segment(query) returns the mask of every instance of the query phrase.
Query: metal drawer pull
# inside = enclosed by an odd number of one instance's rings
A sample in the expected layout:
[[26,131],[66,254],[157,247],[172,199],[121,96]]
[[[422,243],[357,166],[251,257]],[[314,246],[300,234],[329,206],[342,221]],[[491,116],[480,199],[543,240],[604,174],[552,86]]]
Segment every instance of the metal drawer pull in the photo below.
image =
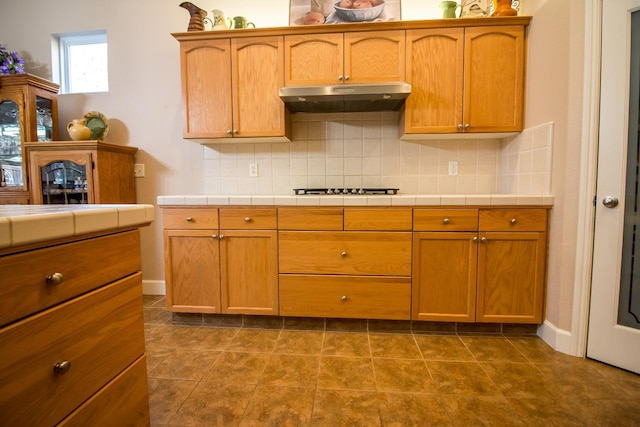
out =
[[340,253],[341,257],[345,257],[347,256],[347,252],[345,251],[344,251]]
[[215,234],[213,234],[212,237],[214,239],[216,239],[218,236]]
[[53,274],[46,277],[46,282],[49,284],[54,285],[58,285],[62,283],[64,279],[63,273],[59,273],[57,272]]
[[221,241],[224,237],[224,236],[222,233],[220,236],[219,234],[219,238]]
[[188,222],[192,222],[193,220],[193,218],[191,217],[187,217],[184,219]]
[[450,219],[448,218],[444,218],[443,222],[444,224],[448,224],[450,223]]
[[346,297],[348,296],[344,295],[341,297],[341,301],[344,302],[346,302],[348,298]]
[[478,242],[478,237],[473,237],[472,241],[474,242]]
[[486,243],[487,242],[487,238],[486,237],[482,237],[481,240],[482,243]]
[[512,218],[510,222],[512,223],[510,224],[516,224],[517,220],[514,218]]
[[249,223],[251,220],[251,218],[249,217],[245,217],[244,220],[245,222]]
[[57,374],[61,375],[65,374],[69,371],[71,367],[71,363],[68,361],[64,361],[62,362],[56,363],[53,368],[54,373]]

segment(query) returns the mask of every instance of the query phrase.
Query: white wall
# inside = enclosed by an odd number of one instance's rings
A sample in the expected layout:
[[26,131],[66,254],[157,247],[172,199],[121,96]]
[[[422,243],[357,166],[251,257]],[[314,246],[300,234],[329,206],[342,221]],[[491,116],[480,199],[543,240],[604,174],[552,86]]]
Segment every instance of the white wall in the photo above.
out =
[[[155,204],[157,195],[224,192],[223,180],[235,179],[237,192],[248,182],[236,159],[249,150],[256,159],[265,148],[245,147],[211,149],[181,138],[182,125],[178,52],[178,43],[169,33],[186,31],[189,14],[175,2],[113,0],[106,2],[93,0],[19,1],[0,0],[0,43],[22,53],[27,59],[27,72],[51,78],[51,34],[106,28],[109,45],[110,91],[103,94],[63,95],[59,97],[61,137],[67,139],[64,130],[67,122],[91,110],[100,111],[111,120],[108,141],[139,147],[137,161],[146,165],[146,177],[137,181],[139,202]],[[581,0],[523,0],[522,15],[534,15],[530,28],[526,119],[528,128],[553,123],[554,154],[551,184],[556,201],[552,217],[551,249],[547,307],[549,320],[560,328],[570,329],[572,287],[575,252],[575,219],[580,138],[582,22],[583,6]],[[490,141],[475,142],[471,148],[463,143],[456,143],[456,159],[461,162],[461,174],[478,174],[479,154],[491,146],[489,157],[497,162],[495,172],[483,172],[495,182],[496,192],[509,186],[509,191],[526,190],[525,185],[514,190],[512,181],[502,179],[512,167],[507,163],[514,144],[527,151],[528,141],[517,140],[501,143]],[[232,0],[196,0],[195,4],[207,10],[222,9],[228,16],[245,15],[259,27],[288,25],[289,0]],[[163,280],[161,214],[158,208],[156,223],[143,230],[143,279],[148,280]],[[402,0],[402,19],[423,19],[440,17],[439,0]],[[434,188],[428,178],[420,179],[421,173],[419,168],[416,192],[483,192],[491,189],[449,185],[444,180]],[[451,153],[451,145],[444,147],[434,143],[403,143],[393,141],[397,149],[424,152],[435,149],[436,165]],[[308,163],[309,139],[296,141],[288,155],[293,158],[306,154]],[[229,156],[233,156],[239,171],[234,175],[216,164]],[[520,172],[529,173],[527,155],[518,155]],[[398,185],[404,189],[416,185],[412,178],[403,181],[401,177]],[[271,191],[284,191],[287,185],[271,182]],[[364,133],[372,129],[364,122],[359,129]],[[385,154],[380,154],[380,167],[384,168]],[[360,158],[363,163],[369,158],[363,150]],[[436,182],[443,175],[435,171]],[[257,193],[268,187],[256,187]],[[525,132],[520,138],[529,138]]]

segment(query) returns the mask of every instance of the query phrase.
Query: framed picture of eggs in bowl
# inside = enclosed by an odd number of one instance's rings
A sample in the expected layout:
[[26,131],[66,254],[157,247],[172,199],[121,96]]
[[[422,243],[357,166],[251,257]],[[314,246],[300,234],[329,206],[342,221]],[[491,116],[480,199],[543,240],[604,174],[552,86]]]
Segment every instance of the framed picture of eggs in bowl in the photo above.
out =
[[290,26],[331,24],[344,23],[396,21],[401,21],[401,0],[290,0]]

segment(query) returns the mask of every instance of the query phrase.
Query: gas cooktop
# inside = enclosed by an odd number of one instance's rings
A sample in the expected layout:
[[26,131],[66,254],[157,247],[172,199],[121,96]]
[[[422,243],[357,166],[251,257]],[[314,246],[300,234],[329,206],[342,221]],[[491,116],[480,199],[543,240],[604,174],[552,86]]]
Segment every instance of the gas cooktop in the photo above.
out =
[[294,189],[295,195],[396,195],[399,189],[395,188],[304,188],[300,189]]

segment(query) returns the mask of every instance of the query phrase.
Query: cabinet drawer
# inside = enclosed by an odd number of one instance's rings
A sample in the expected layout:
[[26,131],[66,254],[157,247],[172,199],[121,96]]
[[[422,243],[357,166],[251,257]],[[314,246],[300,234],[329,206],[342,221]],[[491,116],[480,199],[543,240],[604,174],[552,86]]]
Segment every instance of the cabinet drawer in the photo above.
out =
[[356,276],[319,276],[297,275],[280,275],[280,314],[284,316],[299,316],[353,318],[386,319],[406,320],[410,319],[411,293],[411,278]]
[[278,228],[281,230],[304,230],[337,231],[343,229],[343,208],[278,208]]
[[386,275],[407,276],[411,275],[411,232],[279,232],[279,273],[335,274]]
[[[0,326],[34,313],[131,274],[141,269],[139,231],[130,231],[87,240],[85,240],[8,256],[0,257],[0,270],[2,274],[2,286],[0,286]],[[62,282],[56,282],[59,277]]]
[[277,225],[277,216],[275,208],[221,208],[219,211],[220,229],[237,229],[241,230],[248,229],[276,229]]
[[492,209],[490,210],[481,210],[479,218],[479,227],[480,231],[546,231],[547,209]]
[[404,209],[381,209],[369,208],[365,209],[349,208],[344,208],[344,229],[356,231],[411,231],[412,225],[412,212],[410,208]]
[[414,230],[419,231],[478,231],[478,209],[414,209]]
[[128,426],[135,427],[149,426],[150,420],[147,384],[146,357],[142,356],[134,363],[60,423],[57,427],[84,427],[88,426],[97,427]]
[[163,227],[166,229],[218,229],[218,208],[163,208]]
[[[144,332],[141,281],[141,273],[136,274],[21,321],[0,329],[0,412],[3,425],[12,426],[36,425],[40,426],[56,424],[144,353]],[[65,361],[70,362],[70,369],[65,373],[54,373],[54,366]]]

